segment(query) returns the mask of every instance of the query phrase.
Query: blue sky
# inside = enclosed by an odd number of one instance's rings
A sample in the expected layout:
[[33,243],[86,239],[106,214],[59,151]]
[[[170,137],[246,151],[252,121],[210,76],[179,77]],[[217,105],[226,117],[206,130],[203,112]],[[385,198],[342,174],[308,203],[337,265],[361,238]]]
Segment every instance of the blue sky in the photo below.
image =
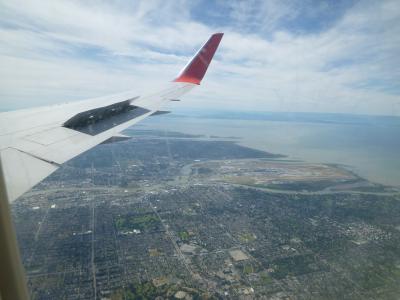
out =
[[280,111],[335,112],[372,114],[400,115],[400,1],[317,1],[313,0],[239,1],[103,1],[0,0],[0,77],[0,110],[5,110],[77,100],[136,89],[139,94],[150,93],[173,78],[202,43],[214,32],[223,31],[225,35],[218,52],[202,85],[180,103],[173,104],[172,109],[220,109]]

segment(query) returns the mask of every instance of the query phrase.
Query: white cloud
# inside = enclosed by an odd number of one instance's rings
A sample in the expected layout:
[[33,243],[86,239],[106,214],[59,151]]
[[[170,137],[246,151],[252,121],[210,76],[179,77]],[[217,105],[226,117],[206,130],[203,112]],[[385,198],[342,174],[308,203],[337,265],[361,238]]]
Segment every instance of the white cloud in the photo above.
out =
[[[227,17],[231,19],[231,25],[215,28],[191,17],[191,3],[184,1],[141,1],[128,4],[122,1],[113,2],[71,1],[0,1],[0,65],[0,82],[1,108],[5,109],[72,100],[133,89],[150,91],[158,84],[173,78],[196,48],[214,31],[224,31],[225,35],[218,53],[201,87],[178,105],[185,107],[231,108],[252,110],[309,111],[319,111],[388,114],[400,114],[400,73],[400,62],[398,56],[400,52],[400,6],[397,1],[361,2],[351,8],[329,28],[309,33],[290,31],[277,25],[297,16],[300,10],[289,2],[281,1],[263,2],[255,9],[242,2],[230,4]],[[260,30],[249,33],[237,27],[250,20],[252,29],[260,23]]]

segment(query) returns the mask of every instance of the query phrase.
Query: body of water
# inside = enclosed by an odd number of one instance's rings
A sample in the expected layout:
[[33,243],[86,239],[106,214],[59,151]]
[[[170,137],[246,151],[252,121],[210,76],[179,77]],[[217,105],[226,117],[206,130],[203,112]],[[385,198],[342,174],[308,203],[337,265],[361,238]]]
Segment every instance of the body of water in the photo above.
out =
[[400,186],[400,123],[397,119],[373,118],[352,117],[338,118],[324,115],[312,114],[308,117],[303,115],[297,117],[292,115],[290,119],[278,115],[271,118],[271,113],[265,119],[258,117],[245,119],[224,117],[190,116],[169,115],[149,118],[137,125],[144,129],[150,129],[174,131],[191,134],[199,134],[209,136],[229,137],[233,136],[238,137],[237,142],[242,145],[274,153],[287,155],[291,159],[296,159],[310,162],[344,164],[361,176],[375,182],[396,186]]

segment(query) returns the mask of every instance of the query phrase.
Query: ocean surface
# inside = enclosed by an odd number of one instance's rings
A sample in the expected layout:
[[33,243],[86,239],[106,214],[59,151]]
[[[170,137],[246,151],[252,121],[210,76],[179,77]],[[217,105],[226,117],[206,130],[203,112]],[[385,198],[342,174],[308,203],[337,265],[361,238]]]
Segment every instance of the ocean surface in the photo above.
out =
[[340,164],[346,166],[359,175],[374,182],[394,186],[400,186],[400,117],[377,117],[353,115],[302,113],[249,113],[215,112],[211,113],[201,113],[171,114],[148,118],[134,128],[141,129],[174,131],[189,134],[204,135],[205,138],[234,140],[241,145],[279,154],[287,155],[289,159],[311,162]]

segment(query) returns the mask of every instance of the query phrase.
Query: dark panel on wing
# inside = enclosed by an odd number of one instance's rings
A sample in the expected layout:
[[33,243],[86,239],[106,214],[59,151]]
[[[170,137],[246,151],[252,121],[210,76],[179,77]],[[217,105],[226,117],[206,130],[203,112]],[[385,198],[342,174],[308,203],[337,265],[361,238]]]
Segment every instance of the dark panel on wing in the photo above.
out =
[[168,114],[171,112],[169,111],[155,111],[155,112],[151,114],[151,116],[155,116],[159,115]]
[[101,143],[102,144],[108,144],[120,142],[125,141],[132,139],[132,137],[128,136],[112,136],[112,137],[108,139]]
[[96,135],[121,124],[128,121],[150,112],[150,110],[132,105],[130,104],[132,99],[110,105],[82,112],[74,116],[64,123],[64,127],[79,131],[80,132],[92,135]]

